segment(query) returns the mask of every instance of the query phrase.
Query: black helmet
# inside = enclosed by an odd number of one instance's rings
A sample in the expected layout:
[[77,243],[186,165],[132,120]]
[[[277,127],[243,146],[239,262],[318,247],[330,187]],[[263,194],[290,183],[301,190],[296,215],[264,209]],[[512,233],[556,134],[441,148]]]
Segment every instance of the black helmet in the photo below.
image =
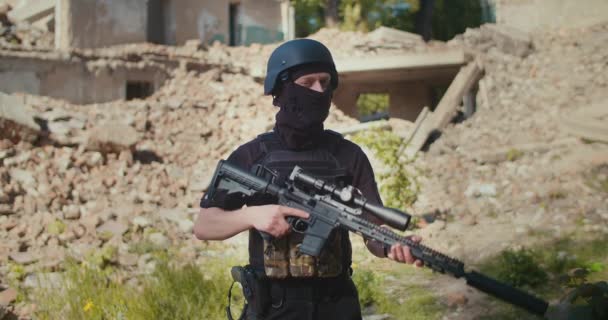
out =
[[338,75],[330,52],[326,46],[319,42],[311,39],[296,39],[284,43],[275,49],[268,60],[266,77],[264,84],[264,94],[267,95],[272,93],[276,90],[278,77],[289,76],[282,72],[294,67],[306,64],[314,63],[327,64],[330,70],[332,88],[335,89],[338,85]]

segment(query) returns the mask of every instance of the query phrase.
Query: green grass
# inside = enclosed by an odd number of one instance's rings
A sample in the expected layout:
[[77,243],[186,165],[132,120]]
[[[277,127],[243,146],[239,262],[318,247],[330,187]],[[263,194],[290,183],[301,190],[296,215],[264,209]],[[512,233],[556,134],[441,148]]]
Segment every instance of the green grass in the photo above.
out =
[[[152,274],[135,277],[139,285],[132,284],[133,280],[126,279],[127,273],[109,264],[100,264],[91,262],[81,263],[72,260],[65,263],[65,268],[60,281],[53,288],[37,289],[30,293],[29,299],[38,306],[35,315],[36,319],[136,319],[225,319],[225,311],[227,291],[232,281],[229,272],[229,267],[235,264],[225,260],[215,259],[204,265],[187,264],[178,266],[171,263],[172,259],[166,255],[156,259],[156,269]],[[362,268],[354,273],[354,280],[358,288],[362,306],[373,306],[377,313],[391,314],[395,320],[406,313],[409,319],[439,319],[441,308],[436,298],[426,289],[410,284],[399,287],[389,294],[386,287],[396,287],[393,283],[387,281],[384,274]],[[233,290],[233,313],[235,318],[243,307],[243,299],[239,287]]]
[[[484,273],[536,295],[546,300],[554,300],[562,297],[564,293],[586,282],[591,283],[608,280],[608,235],[571,235],[564,238],[537,248],[504,251],[496,257],[481,265],[480,270]],[[502,319],[506,320],[525,319],[540,319],[516,307],[492,299],[490,311],[485,316],[478,319]],[[583,277],[575,275],[575,269],[585,270]]]
[[524,154],[521,150],[514,148],[510,148],[512,149],[509,149],[506,155],[506,158],[507,160],[512,162],[517,160],[521,158]]
[[[392,275],[392,279],[404,277],[407,279],[407,275],[397,272],[386,273],[364,269],[354,271],[353,279],[359,292],[359,298],[362,308],[373,307],[376,314],[390,314],[393,319],[409,319],[418,320],[427,319],[431,320],[440,318],[443,308],[437,298],[427,289],[417,285],[410,284],[398,285],[387,280],[388,275]],[[409,267],[399,265],[407,270]],[[395,282],[403,283],[403,281],[396,280]]]
[[[74,262],[67,263],[62,279],[56,288],[40,289],[33,292],[31,297],[38,307],[35,315],[39,319],[160,319],[225,319],[226,294],[231,282],[228,262],[224,261],[211,265],[200,266],[192,264],[178,266],[170,263],[168,257],[156,261],[156,269],[152,274],[139,276],[140,286],[130,285],[126,280],[124,272],[113,268],[100,268],[94,264],[81,264]],[[238,299],[238,293],[234,292]]]

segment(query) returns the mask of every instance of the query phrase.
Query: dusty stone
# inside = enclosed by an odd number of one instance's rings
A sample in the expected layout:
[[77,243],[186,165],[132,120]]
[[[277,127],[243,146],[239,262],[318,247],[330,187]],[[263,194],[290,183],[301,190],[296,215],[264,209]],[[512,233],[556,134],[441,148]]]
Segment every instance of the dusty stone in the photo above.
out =
[[9,305],[15,301],[17,297],[18,293],[14,288],[9,288],[0,292],[0,307],[4,306],[5,307]]
[[10,205],[8,204],[1,204],[0,202],[0,216],[3,215],[11,215],[15,213],[12,209]]
[[493,184],[479,184],[473,183],[468,186],[464,193],[465,196],[470,197],[495,197],[497,193],[496,192],[496,186]]
[[14,252],[9,255],[9,258],[19,264],[24,265],[30,264],[35,262],[39,260],[39,256],[31,252]]
[[97,126],[89,131],[86,144],[86,150],[95,151],[119,153],[124,150],[129,150],[138,142],[138,134],[136,130],[130,126],[117,123],[107,123]]
[[8,149],[0,149],[0,160],[14,156],[15,152],[15,150],[11,148],[6,148]]
[[32,173],[25,170],[15,168],[10,170],[10,172],[11,178],[18,182],[23,186],[26,187],[30,187],[35,185],[36,183],[36,179],[35,179],[33,174]]
[[116,221],[110,220],[111,221],[107,221],[96,229],[97,233],[100,235],[108,233],[116,237],[120,237],[128,230],[128,226],[122,223]]
[[26,106],[25,98],[21,96],[14,96],[5,94],[0,92],[0,138],[5,138],[11,140],[18,140],[34,141],[40,133],[40,127],[34,118],[34,113],[30,108]]
[[194,225],[193,221],[192,221],[188,219],[183,219],[178,221],[178,226],[180,230],[181,231],[185,233],[191,233],[193,229]]
[[63,216],[64,219],[68,219],[72,220],[79,219],[81,215],[81,212],[79,207],[75,205],[67,205],[69,206],[64,206],[62,210]]
[[27,275],[23,283],[24,287],[29,288],[57,289],[61,288],[62,284],[62,274],[58,272],[51,272],[49,273],[35,273]]
[[118,259],[118,263],[123,266],[133,266],[137,265],[139,257],[135,254],[131,254],[127,253],[128,254],[123,254],[119,255]]
[[447,295],[447,302],[448,306],[453,307],[462,306],[466,304],[467,304],[468,300],[467,296],[465,294],[461,293],[451,293]]
[[132,223],[136,226],[140,228],[144,228],[149,227],[153,224],[152,223],[148,218],[142,216],[138,216],[138,217],[133,218]]
[[465,215],[461,220],[463,224],[472,226],[477,224],[477,219],[475,216],[471,215]]
[[158,210],[160,216],[164,219],[175,223],[179,223],[185,218],[187,214],[183,209],[177,208],[162,208]]
[[153,243],[160,248],[167,248],[170,244],[169,240],[166,236],[161,233],[157,232],[158,233],[153,233],[148,236],[148,239]]

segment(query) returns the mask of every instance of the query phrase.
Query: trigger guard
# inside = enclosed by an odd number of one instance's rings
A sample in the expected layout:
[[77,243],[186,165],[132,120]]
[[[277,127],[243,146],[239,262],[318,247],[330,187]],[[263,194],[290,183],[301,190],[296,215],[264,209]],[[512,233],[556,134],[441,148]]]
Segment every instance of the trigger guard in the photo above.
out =
[[300,233],[301,233],[305,232],[308,228],[308,222],[298,218],[293,218],[292,220],[291,218],[290,224],[292,227],[293,231]]

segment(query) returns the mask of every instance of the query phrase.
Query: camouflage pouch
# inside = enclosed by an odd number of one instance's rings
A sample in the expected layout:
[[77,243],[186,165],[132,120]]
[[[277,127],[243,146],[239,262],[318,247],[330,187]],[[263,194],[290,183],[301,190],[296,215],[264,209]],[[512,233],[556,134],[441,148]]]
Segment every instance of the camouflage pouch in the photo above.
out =
[[291,233],[285,237],[268,241],[264,240],[264,266],[267,277],[277,279],[283,279],[291,276],[296,278],[317,277],[335,277],[339,275],[343,272],[343,235],[339,232],[333,232],[328,239],[326,244],[318,258],[300,253],[299,249],[302,243],[304,235],[299,233]]
[[299,249],[302,243],[303,235],[298,233],[293,233],[288,236],[289,240],[289,267],[290,275],[294,277],[312,277],[316,275],[316,258],[312,256],[300,253]]
[[289,252],[289,246],[288,237],[284,237],[279,239],[274,239],[270,241],[264,240],[264,267],[266,276],[270,278],[281,279],[289,277],[289,260],[288,256]]

